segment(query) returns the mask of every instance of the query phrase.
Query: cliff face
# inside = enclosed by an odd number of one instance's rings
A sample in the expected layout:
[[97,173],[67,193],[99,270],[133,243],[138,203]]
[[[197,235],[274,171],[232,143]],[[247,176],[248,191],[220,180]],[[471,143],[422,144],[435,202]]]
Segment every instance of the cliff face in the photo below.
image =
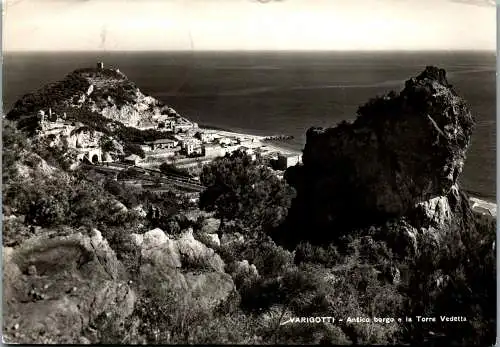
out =
[[355,227],[361,227],[384,221],[391,217],[412,216],[418,224],[429,224],[435,220],[442,224],[452,219],[453,212],[461,203],[462,198],[457,185],[457,181],[462,170],[474,123],[473,117],[464,100],[457,95],[446,79],[445,71],[434,67],[427,67],[420,75],[407,81],[405,87],[398,95],[392,92],[381,98],[371,100],[358,110],[358,118],[351,124],[344,122],[333,129],[309,128],[303,155],[303,166],[290,168],[286,174],[287,181],[297,190],[297,197],[294,202],[291,213],[293,224],[309,230],[320,239],[331,237],[331,233]]

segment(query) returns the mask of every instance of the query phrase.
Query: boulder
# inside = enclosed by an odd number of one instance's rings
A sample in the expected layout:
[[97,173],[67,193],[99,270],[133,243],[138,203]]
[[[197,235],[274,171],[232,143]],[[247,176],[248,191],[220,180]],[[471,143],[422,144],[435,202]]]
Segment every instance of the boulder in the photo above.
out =
[[131,235],[132,241],[140,247],[141,247],[141,256],[143,262],[148,262],[152,265],[157,266],[164,266],[172,268],[179,268],[182,266],[181,262],[181,258],[176,241],[172,240],[160,229],[156,228],[141,235],[133,234]]
[[199,241],[194,238],[192,229],[187,229],[177,241],[177,247],[182,257],[182,262],[187,266],[197,265],[211,269],[218,272],[224,272],[224,263],[218,254],[217,255],[213,249],[209,248]]
[[56,174],[57,169],[50,165],[42,158],[38,154],[24,150],[19,153],[19,158],[16,162],[14,166],[16,170],[16,176],[22,179],[27,179],[31,180],[36,174],[40,174],[48,176]]
[[172,239],[160,229],[154,229],[142,235],[132,234],[132,240],[141,250],[141,263],[139,276],[143,287],[147,288],[154,284],[158,284],[161,289],[161,293],[156,295],[165,295],[172,292],[176,293],[184,300],[195,300],[208,309],[227,299],[234,289],[234,284],[230,276],[224,272],[224,263],[220,257],[215,251],[194,238],[192,228],[184,231],[177,240]]
[[221,223],[220,219],[212,218],[208,218],[204,220],[203,219],[202,225],[200,231],[201,233],[210,234],[217,234],[218,231]]
[[220,244],[220,240],[218,234],[214,233],[206,233],[208,234],[203,234],[206,240],[206,244],[211,247],[219,247],[221,243]]
[[65,344],[76,343],[83,338],[93,342],[98,342],[90,336],[83,336],[83,331],[96,324],[95,321],[104,314],[113,316],[115,320],[122,321],[132,314],[136,297],[135,293],[124,280],[124,270],[110,247],[99,231],[95,230],[89,235],[78,233],[67,236],[53,236],[49,234],[43,234],[24,241],[18,248],[4,248],[3,256],[4,284],[4,339],[11,343],[61,343]]
[[217,272],[206,272],[201,274],[187,273],[185,277],[190,293],[191,297],[208,310],[227,300],[234,289],[234,284],[231,278],[231,276],[225,273]]

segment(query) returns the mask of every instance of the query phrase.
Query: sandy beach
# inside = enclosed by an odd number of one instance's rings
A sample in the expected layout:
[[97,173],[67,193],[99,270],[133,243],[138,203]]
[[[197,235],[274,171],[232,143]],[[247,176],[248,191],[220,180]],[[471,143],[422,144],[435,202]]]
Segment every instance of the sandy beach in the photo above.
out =
[[472,197],[470,197],[470,201],[472,209],[477,212],[484,213],[488,212],[490,215],[496,218],[497,214],[497,205],[494,203],[483,200],[478,198]]
[[204,133],[215,134],[222,135],[220,136],[235,137],[245,139],[253,140],[255,143],[254,147],[261,147],[265,146],[272,152],[277,152],[281,153],[285,155],[301,155],[302,153],[301,151],[295,150],[282,146],[276,141],[265,141],[266,136],[256,135],[246,134],[248,133],[235,132],[224,130],[216,130],[212,129],[200,128]]

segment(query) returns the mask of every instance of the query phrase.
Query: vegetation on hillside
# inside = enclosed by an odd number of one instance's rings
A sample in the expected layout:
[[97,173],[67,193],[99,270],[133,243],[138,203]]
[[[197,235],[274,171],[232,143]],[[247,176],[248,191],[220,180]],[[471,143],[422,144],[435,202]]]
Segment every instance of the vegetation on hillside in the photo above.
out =
[[223,229],[227,220],[235,221],[240,229],[254,232],[265,231],[278,226],[286,217],[293,191],[286,183],[278,179],[270,169],[258,161],[254,161],[242,151],[236,151],[231,154],[218,158],[210,165],[204,167],[201,176],[201,183],[208,187],[200,197],[200,207],[210,211],[215,211],[217,217],[221,219],[221,231]]

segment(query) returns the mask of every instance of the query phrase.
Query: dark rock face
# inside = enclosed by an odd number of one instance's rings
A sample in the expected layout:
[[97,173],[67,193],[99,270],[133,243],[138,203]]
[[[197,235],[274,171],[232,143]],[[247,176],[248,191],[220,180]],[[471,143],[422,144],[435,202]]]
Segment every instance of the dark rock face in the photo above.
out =
[[407,81],[405,87],[398,95],[392,92],[381,98],[372,99],[358,110],[358,118],[351,124],[344,122],[333,129],[309,128],[303,155],[303,165],[290,168],[286,173],[287,180],[298,192],[290,213],[292,225],[301,227],[303,231],[321,238],[345,228],[361,227],[410,213],[416,205],[436,197],[457,196],[452,190],[462,170],[474,123],[473,117],[464,100],[457,95],[447,81],[445,71],[434,67],[427,67],[420,75]]

